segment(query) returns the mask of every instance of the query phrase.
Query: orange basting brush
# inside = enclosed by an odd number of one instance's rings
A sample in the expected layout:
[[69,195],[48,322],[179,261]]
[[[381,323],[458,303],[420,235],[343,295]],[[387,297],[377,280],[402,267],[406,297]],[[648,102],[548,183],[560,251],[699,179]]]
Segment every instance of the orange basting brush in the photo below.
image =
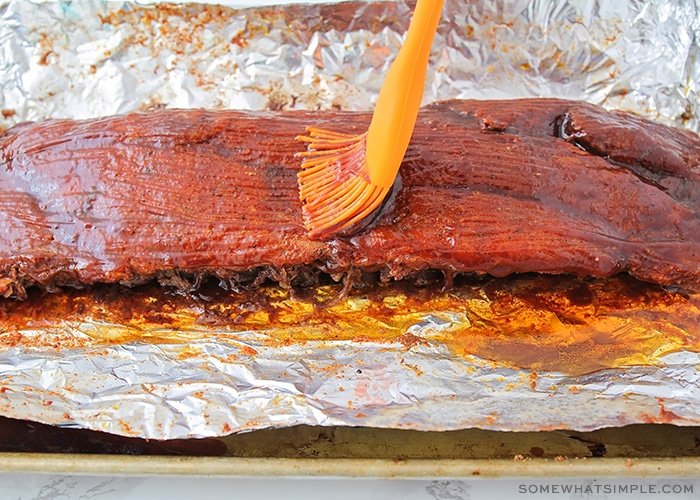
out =
[[303,158],[298,178],[304,222],[312,238],[324,239],[361,220],[379,207],[393,185],[413,132],[423,95],[428,62],[433,39],[441,16],[444,0],[418,0],[404,43],[390,69],[380,91],[369,129],[361,135],[344,134],[312,127],[307,128],[308,135],[296,137],[307,144],[309,150],[297,154]]

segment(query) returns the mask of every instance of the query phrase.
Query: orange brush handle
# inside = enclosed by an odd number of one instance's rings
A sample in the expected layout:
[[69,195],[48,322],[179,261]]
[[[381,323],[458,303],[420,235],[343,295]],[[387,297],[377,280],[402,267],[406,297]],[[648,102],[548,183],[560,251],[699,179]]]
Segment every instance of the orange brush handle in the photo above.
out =
[[432,42],[441,16],[444,0],[418,0],[404,43],[390,69],[380,91],[371,123],[368,131],[366,159],[370,181],[373,185],[389,189],[394,181],[410,141],[422,100]]

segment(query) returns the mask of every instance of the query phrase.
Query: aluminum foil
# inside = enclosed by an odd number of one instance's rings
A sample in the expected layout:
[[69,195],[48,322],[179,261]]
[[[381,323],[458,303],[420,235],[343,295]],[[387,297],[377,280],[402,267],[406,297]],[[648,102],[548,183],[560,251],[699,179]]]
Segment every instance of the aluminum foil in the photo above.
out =
[[[343,8],[316,6],[300,11],[291,6],[225,10],[212,5],[181,8],[116,1],[81,0],[39,3],[17,0],[0,0],[0,127],[49,117],[88,118],[163,106],[252,109],[371,109],[387,68],[399,48],[411,13],[404,0],[375,3],[362,1]],[[496,98],[546,96],[585,100],[611,108],[627,109],[659,121],[697,131],[700,72],[700,3],[696,0],[657,0],[651,1],[447,0],[433,50],[424,102],[453,98]],[[233,6],[270,2],[220,2]]]
[[[659,367],[634,366],[618,370],[604,370],[573,378],[559,373],[540,373],[534,384],[529,371],[497,366],[487,360],[458,358],[439,346],[416,346],[407,351],[402,344],[312,342],[302,347],[272,348],[252,343],[258,354],[248,357],[228,343],[194,342],[201,355],[182,359],[183,345],[128,345],[76,350],[28,352],[11,348],[0,355],[0,366],[7,390],[0,403],[3,415],[71,427],[85,427],[117,434],[158,439],[221,436],[240,431],[300,424],[363,426],[437,431],[473,428],[507,431],[533,431],[559,429],[589,430],[639,423],[700,424],[698,354],[677,353],[663,357]],[[224,361],[238,353],[236,362]]]
[[[682,349],[657,356],[654,363],[622,366],[580,375],[523,369],[467,353],[459,356],[438,341],[403,343],[308,340],[302,344],[276,345],[263,328],[239,331],[234,335],[204,326],[184,343],[164,324],[159,334],[176,339],[169,342],[132,341],[121,343],[93,342],[92,328],[120,329],[125,325],[98,325],[86,317],[84,323],[26,329],[20,334],[43,339],[34,347],[7,341],[15,334],[0,320],[0,413],[6,416],[156,439],[214,436],[255,429],[299,424],[368,426],[439,430],[473,427],[502,430],[589,429],[643,422],[672,422],[684,425],[700,425],[698,354]],[[307,6],[228,2],[230,9],[214,5],[181,5],[77,0],[70,2],[0,1],[0,127],[51,117],[88,118],[159,107],[195,107],[264,110],[309,109],[369,110],[408,24],[410,8],[405,1]],[[633,111],[664,123],[699,131],[700,3],[681,0],[632,1],[448,0],[433,50],[424,102],[450,98],[565,97]],[[425,340],[464,321],[458,311],[428,312],[405,331]]]

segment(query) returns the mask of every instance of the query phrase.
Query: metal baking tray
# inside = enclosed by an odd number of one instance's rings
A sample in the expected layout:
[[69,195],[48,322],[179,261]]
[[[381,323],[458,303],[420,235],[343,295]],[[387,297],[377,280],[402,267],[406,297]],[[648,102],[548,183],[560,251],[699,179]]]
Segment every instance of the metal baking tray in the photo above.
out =
[[422,479],[435,478],[582,477],[673,477],[696,478],[700,476],[700,427],[681,427],[663,424],[646,424],[584,432],[562,430],[538,432],[503,432],[474,429],[440,432],[344,427],[299,426],[256,431],[219,438],[160,441],[126,438],[93,431],[65,429],[9,419],[0,419],[0,472],[49,472],[55,474],[230,476],[245,477],[348,477]]

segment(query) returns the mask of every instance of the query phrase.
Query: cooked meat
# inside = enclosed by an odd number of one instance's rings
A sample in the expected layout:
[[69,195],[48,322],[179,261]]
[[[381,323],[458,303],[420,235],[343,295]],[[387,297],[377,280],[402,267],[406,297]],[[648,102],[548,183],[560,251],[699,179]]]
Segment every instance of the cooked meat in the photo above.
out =
[[622,112],[610,112],[590,104],[551,99],[493,101],[445,101],[422,109],[409,151],[390,199],[364,226],[328,241],[310,240],[302,223],[296,176],[301,161],[294,155],[305,146],[294,139],[308,124],[345,132],[365,131],[370,114],[342,112],[301,112],[259,113],[234,111],[166,110],[84,121],[54,120],[15,126],[0,138],[0,294],[22,296],[25,286],[86,285],[99,282],[137,283],[156,278],[173,280],[213,275],[228,281],[254,276],[301,283],[309,273],[320,272],[338,276],[359,270],[382,273],[383,278],[401,278],[428,269],[443,270],[447,276],[466,271],[500,276],[518,272],[561,273],[598,277],[627,272],[641,280],[693,288],[700,284],[700,137],[690,132],[674,129]]

